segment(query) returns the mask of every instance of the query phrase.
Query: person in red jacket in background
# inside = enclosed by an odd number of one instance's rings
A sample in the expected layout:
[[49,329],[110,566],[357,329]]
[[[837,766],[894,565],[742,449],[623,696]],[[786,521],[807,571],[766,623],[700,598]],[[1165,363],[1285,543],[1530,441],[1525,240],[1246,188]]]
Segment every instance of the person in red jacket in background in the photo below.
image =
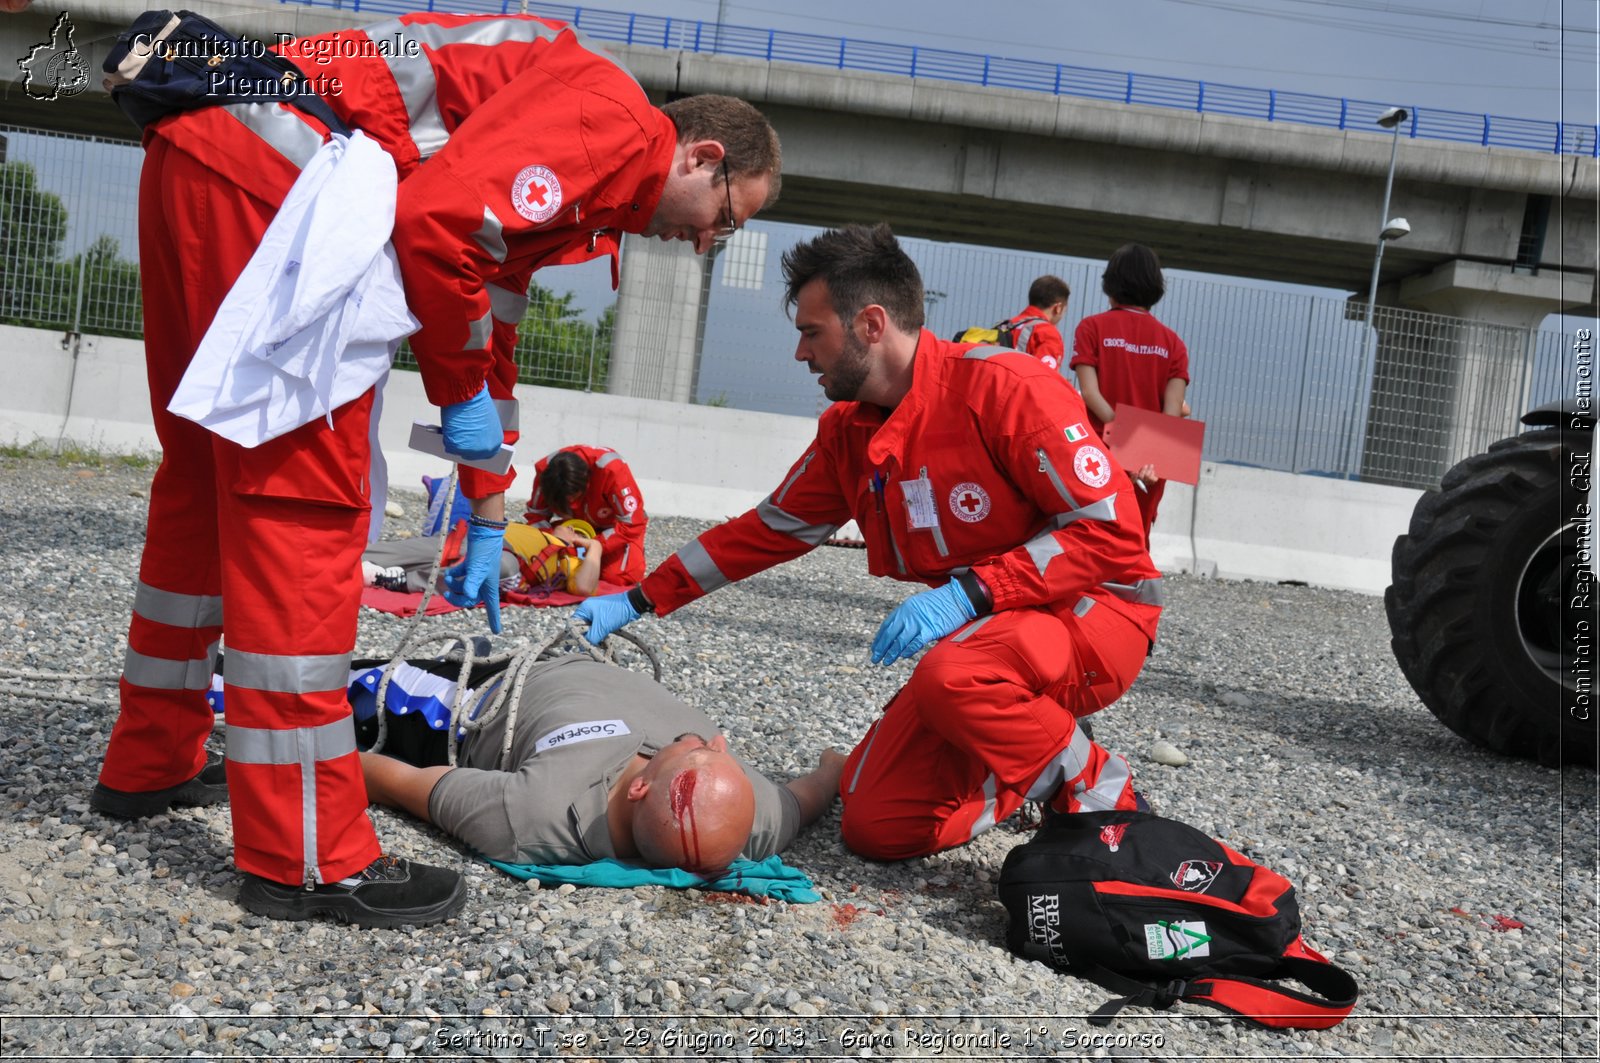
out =
[[604,548],[600,579],[605,582],[625,586],[637,584],[645,573],[644,543],[648,522],[640,489],[627,463],[613,449],[572,445],[545,456],[536,465],[532,491],[523,520],[534,527],[549,528],[563,520],[575,517],[590,524]]
[[[1116,404],[1121,403],[1174,416],[1189,416],[1185,395],[1189,378],[1188,351],[1182,340],[1150,312],[1164,294],[1164,279],[1156,252],[1141,244],[1127,244],[1112,253],[1102,279],[1103,290],[1113,305],[1110,310],[1082,319],[1076,329],[1072,367],[1096,434],[1114,421]],[[1153,524],[1166,482],[1153,466],[1146,466],[1135,473],[1139,509],[1147,538]]]
[[[164,459],[155,475],[121,688],[121,708],[90,803],[103,814],[130,819],[231,799],[235,863],[243,875],[241,906],[272,918],[330,917],[369,926],[419,925],[445,919],[465,901],[459,874],[383,855],[369,815],[346,694],[361,589],[360,560],[369,524],[371,392],[256,448],[241,448],[166,409],[219,305],[250,258],[299,173],[330,135],[324,123],[283,102],[263,101],[199,107],[150,124],[140,189],[140,243],[149,388]],[[531,17],[418,14],[287,43],[280,51],[320,83],[339,86],[324,99],[343,123],[373,139],[393,158],[399,181],[393,240],[410,309],[422,326],[409,340],[451,450],[470,459],[495,453],[506,434],[494,400],[508,398],[515,375],[509,349],[530,274],[543,266],[612,256],[624,232],[691,243],[702,254],[777,196],[780,164],[776,134],[754,107],[728,97],[688,97],[657,109],[628,73],[561,23]],[[471,474],[463,478],[475,508],[466,562],[450,574],[457,605],[484,601],[495,630],[505,484]],[[226,635],[226,765],[206,757],[213,717],[205,699],[219,642]]]
[[1064,280],[1053,275],[1044,275],[1035,279],[1030,286],[1028,295],[1029,303],[1027,308],[1009,320],[1014,329],[1015,347],[1038,359],[1051,369],[1059,370],[1065,355],[1064,341],[1058,327],[1065,314],[1071,290]]
[[707,531],[658,566],[630,592],[588,599],[574,611],[594,644],[647,611],[665,615],[730,582],[807,553],[851,518],[861,527],[870,573],[927,585],[890,612],[870,645],[872,662],[889,665],[936,641],[847,760],[841,785],[843,839],[854,852],[876,859],[906,859],[962,844],[1033,799],[1065,812],[1138,807],[1128,764],[1091,740],[1077,722],[1125,693],[1149,653],[1161,609],[1161,577],[1148,557],[1128,479],[1089,430],[1081,399],[1060,374],[1018,351],[943,341],[925,329],[922,278],[887,226],[845,226],[793,247],[781,260],[799,338],[795,357],[815,373],[832,406],[821,416],[816,439],[772,494],[753,510]]

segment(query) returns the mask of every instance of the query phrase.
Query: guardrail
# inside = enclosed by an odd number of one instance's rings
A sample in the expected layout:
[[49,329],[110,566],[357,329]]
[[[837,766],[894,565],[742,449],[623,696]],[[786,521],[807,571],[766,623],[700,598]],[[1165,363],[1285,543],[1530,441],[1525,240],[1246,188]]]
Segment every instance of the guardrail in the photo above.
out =
[[[721,55],[797,63],[1020,90],[1334,128],[1373,131],[1376,119],[1393,104],[1317,95],[855,39],[547,3],[496,0],[278,0],[285,4],[391,15],[440,9],[458,13],[527,13],[569,22],[597,40]],[[1408,137],[1600,158],[1598,126],[1408,106],[1410,117],[1402,132]]]

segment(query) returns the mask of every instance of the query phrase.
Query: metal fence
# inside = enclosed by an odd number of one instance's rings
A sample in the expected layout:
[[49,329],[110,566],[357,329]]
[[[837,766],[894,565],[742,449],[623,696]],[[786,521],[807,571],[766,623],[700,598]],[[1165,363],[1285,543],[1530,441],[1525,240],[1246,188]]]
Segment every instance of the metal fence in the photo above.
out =
[[[1376,315],[1378,344],[1364,325],[1364,304],[1321,291],[1173,273],[1158,314],[1190,347],[1194,415],[1207,423],[1207,460],[1423,487],[1432,486],[1448,463],[1517,430],[1522,410],[1572,393],[1571,337],[1555,329],[1530,331],[1380,306]],[[138,146],[0,126],[5,154],[0,183],[0,323],[90,333],[140,336],[136,233]],[[757,221],[715,259],[706,288],[693,398],[700,403],[812,416],[825,404],[813,378],[793,360],[794,332],[780,309],[779,253],[816,229]],[[923,272],[928,292],[928,326],[942,337],[1022,310],[1031,279],[1047,272],[1066,278],[1074,293],[1061,329],[1069,341],[1079,318],[1104,308],[1097,261],[909,239],[903,242]],[[607,390],[615,311],[608,263],[542,270],[517,339],[521,379],[550,387]],[[414,364],[403,351],[400,367]]]
[[[1108,101],[1345,129],[1372,130],[1376,119],[1394,104],[1243,86],[889,43],[522,0],[279,0],[284,4],[333,8],[376,15],[438,10],[460,13],[528,13],[571,23],[598,40],[645,46],[932,79]],[[1582,156],[1600,156],[1596,125],[1538,120],[1406,105],[1411,115],[1401,133],[1410,137]]]

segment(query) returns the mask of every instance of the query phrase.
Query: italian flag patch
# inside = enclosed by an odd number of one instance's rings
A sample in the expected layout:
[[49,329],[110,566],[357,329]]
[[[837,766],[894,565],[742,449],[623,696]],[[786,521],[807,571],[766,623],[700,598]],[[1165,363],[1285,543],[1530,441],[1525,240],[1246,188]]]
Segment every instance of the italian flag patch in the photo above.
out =
[[1075,423],[1064,428],[1065,439],[1069,442],[1077,442],[1086,438],[1088,434],[1081,423]]

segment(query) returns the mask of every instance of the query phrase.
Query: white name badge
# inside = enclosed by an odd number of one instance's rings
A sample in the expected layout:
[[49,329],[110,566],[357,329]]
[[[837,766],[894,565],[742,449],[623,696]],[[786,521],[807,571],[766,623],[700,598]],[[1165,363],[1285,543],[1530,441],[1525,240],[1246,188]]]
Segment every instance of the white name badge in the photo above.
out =
[[907,509],[910,529],[930,529],[938,526],[937,512],[932,493],[931,481],[923,479],[902,481],[900,485]]
[[535,753],[581,742],[630,734],[629,728],[623,720],[598,720],[569,724],[548,733],[537,740],[535,747]]

